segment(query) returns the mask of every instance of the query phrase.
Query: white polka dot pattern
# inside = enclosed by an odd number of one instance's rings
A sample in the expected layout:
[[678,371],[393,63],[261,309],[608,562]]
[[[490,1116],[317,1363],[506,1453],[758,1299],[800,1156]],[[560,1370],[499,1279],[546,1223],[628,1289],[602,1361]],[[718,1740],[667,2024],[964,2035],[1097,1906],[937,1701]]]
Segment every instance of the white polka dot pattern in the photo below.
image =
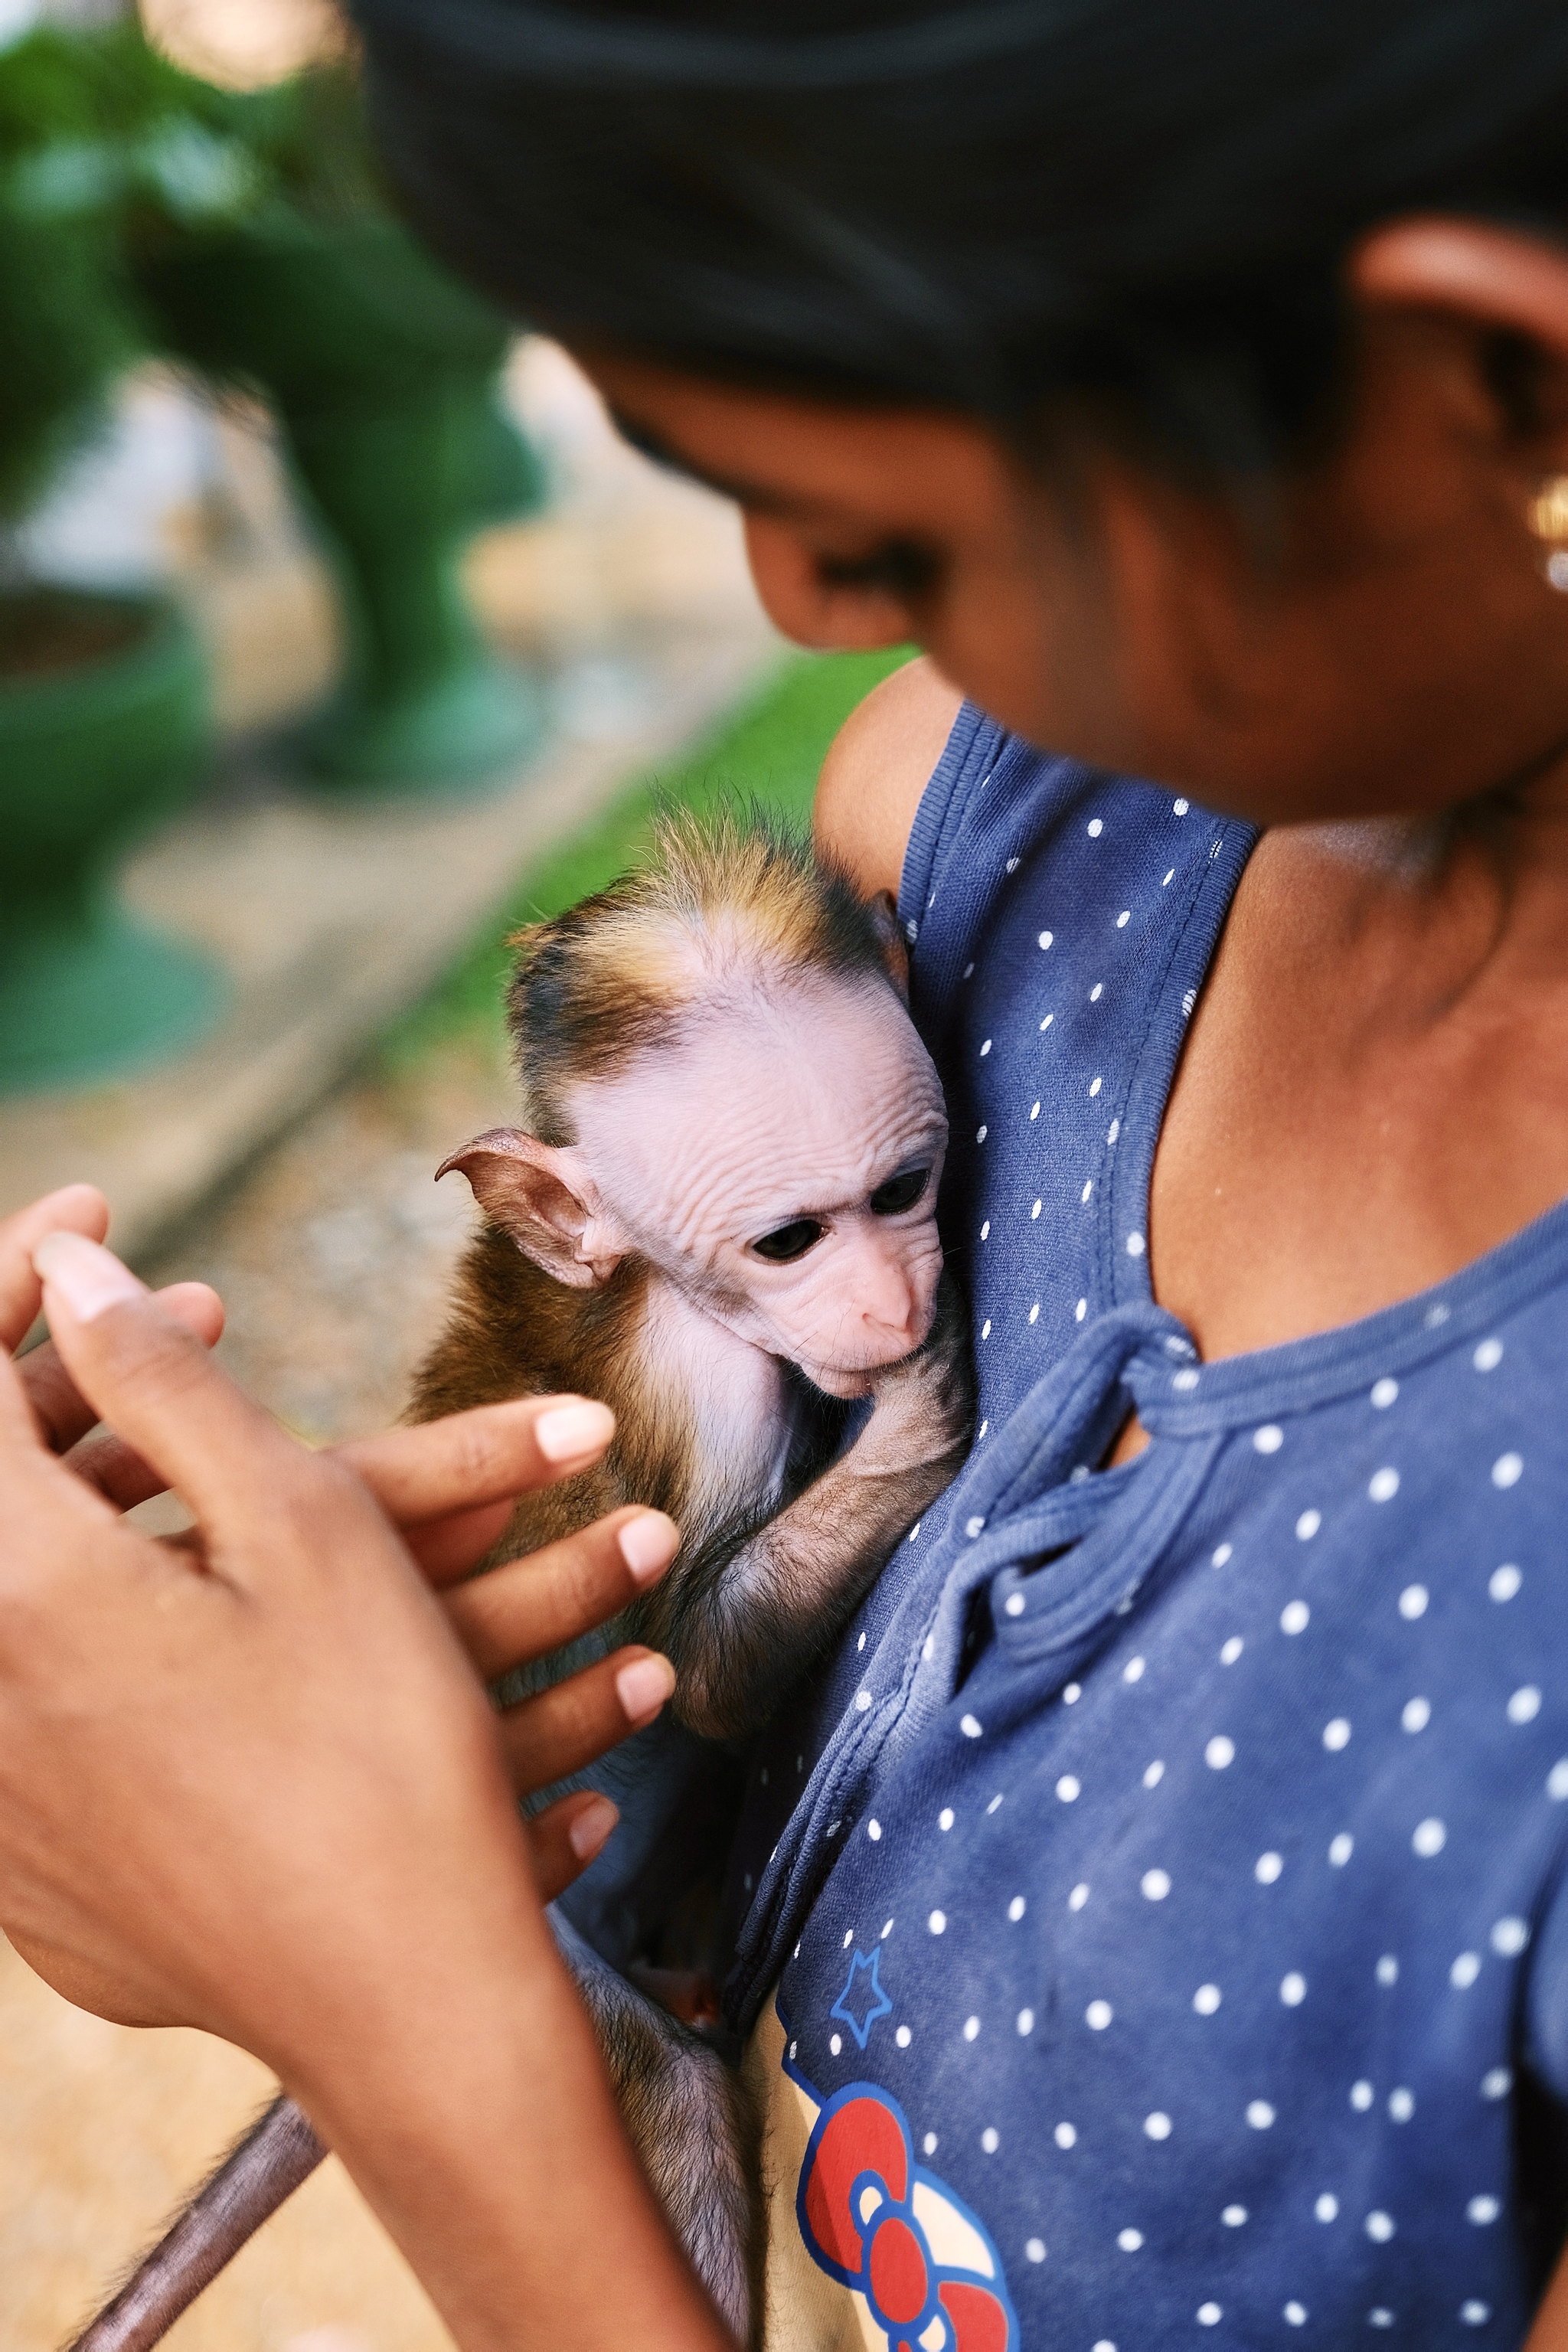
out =
[[[904,916],[921,909],[914,992],[955,1108],[943,1212],[979,1342],[978,1448],[961,1494],[935,1505],[896,1571],[917,1630],[892,1655],[893,1577],[865,1604],[826,1716],[863,1730],[878,1759],[858,1794],[840,1744],[811,1785],[865,1835],[818,1841],[821,1889],[779,1993],[816,2102],[877,2085],[989,2239],[1016,2312],[1016,2341],[1111,2352],[1206,2331],[1221,2345],[1522,2339],[1512,2032],[1523,1986],[1565,1947],[1548,1864],[1568,1821],[1568,1675],[1560,1675],[1560,1528],[1568,1522],[1568,1456],[1542,1399],[1568,1387],[1568,1213],[1552,1212],[1516,1244],[1510,1288],[1483,1264],[1376,1318],[1258,1356],[1206,1362],[1150,1299],[1147,1184],[1162,1097],[1240,852],[1201,809],[1026,753],[975,719],[996,768],[967,770],[963,811],[911,843]],[[1134,1465],[1097,1478],[1118,1424],[1133,1404],[1152,1443]],[[1032,1511],[1007,1582],[957,1590],[965,1558],[995,1559]],[[805,1785],[784,1764],[780,1804]]]

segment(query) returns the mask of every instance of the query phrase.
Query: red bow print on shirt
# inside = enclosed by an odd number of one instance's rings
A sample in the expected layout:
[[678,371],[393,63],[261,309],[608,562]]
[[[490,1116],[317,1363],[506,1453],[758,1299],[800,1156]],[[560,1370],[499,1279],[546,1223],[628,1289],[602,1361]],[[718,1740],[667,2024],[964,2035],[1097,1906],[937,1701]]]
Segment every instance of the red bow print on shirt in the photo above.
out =
[[876,2085],[851,2084],[829,2099],[816,2122],[802,2167],[795,2206],[805,2244],[818,2266],[863,2296],[893,2352],[1017,2352],[1018,2330],[995,2250],[983,2226],[940,2179],[915,2163],[910,2130],[898,2104]]

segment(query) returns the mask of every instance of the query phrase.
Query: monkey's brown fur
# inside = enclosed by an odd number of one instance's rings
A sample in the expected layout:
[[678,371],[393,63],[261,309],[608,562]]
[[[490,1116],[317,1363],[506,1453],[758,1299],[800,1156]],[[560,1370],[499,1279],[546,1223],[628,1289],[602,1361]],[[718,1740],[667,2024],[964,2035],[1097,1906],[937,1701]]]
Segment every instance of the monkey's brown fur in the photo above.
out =
[[509,1235],[488,1224],[467,1249],[456,1276],[456,1296],[447,1330],[416,1373],[408,1419],[423,1421],[526,1394],[579,1393],[605,1402],[617,1412],[617,1433],[609,1453],[594,1469],[521,1498],[498,1557],[514,1557],[574,1531],[629,1499],[676,1515],[673,1499],[689,1486],[693,1429],[678,1409],[665,1409],[657,1423],[637,1406],[623,1368],[635,1352],[647,1291],[647,1268],[629,1259],[599,1288],[571,1291],[525,1256]]
[[508,1014],[522,1094],[523,1125],[546,1144],[574,1140],[564,1096],[572,1084],[613,1076],[650,1047],[674,1042],[684,1022],[721,1013],[734,990],[810,971],[836,979],[879,975],[903,962],[901,949],[862,904],[847,877],[815,862],[808,848],[758,814],[744,824],[732,814],[704,822],[684,814],[660,823],[649,862],[552,919],[520,929],[511,940],[520,960],[508,992]]
[[[512,935],[519,961],[508,991],[508,1013],[526,1125],[545,1142],[575,1140],[564,1095],[570,1083],[610,1076],[651,1045],[672,1042],[681,1022],[704,1017],[705,999],[803,968],[842,977],[885,972],[890,950],[844,877],[818,866],[803,845],[758,817],[745,826],[729,814],[705,824],[686,814],[660,824],[651,861],[554,919]],[[626,1500],[664,1510],[681,1523],[698,1474],[696,1429],[682,1399],[652,1396],[632,1372],[648,1286],[646,1267],[629,1259],[599,1288],[571,1290],[526,1257],[506,1234],[488,1224],[463,1256],[447,1329],[416,1373],[408,1418],[421,1421],[524,1394],[582,1393],[605,1402],[617,1413],[616,1439],[596,1469],[524,1498],[489,1565],[573,1532]]]
[[[596,1469],[522,1499],[486,1567],[574,1532],[619,1505],[633,1501],[665,1511],[683,1528],[681,1556],[660,1585],[606,1632],[662,1648],[678,1669],[674,1713],[710,1737],[753,1731],[779,1702],[781,1659],[797,1675],[814,1663],[865,1585],[843,1561],[843,1610],[821,1612],[808,1639],[795,1611],[787,1634],[764,1596],[734,1599],[721,1585],[723,1568],[765,1521],[794,1499],[830,1451],[843,1416],[800,1384],[791,1471],[781,1496],[726,1499],[700,1454],[698,1432],[686,1398],[641,1377],[639,1345],[649,1285],[646,1266],[627,1258],[602,1286],[573,1289],[533,1264],[504,1232],[488,1223],[462,1259],[448,1328],[416,1375],[409,1417],[422,1420],[524,1394],[583,1392],[616,1412],[616,1438]],[[851,982],[905,969],[896,930],[867,908],[845,877],[816,864],[807,847],[763,819],[700,822],[686,814],[660,824],[649,863],[553,919],[521,930],[507,1005],[527,1127],[544,1142],[576,1141],[567,1097],[571,1084],[612,1076],[639,1054],[671,1044],[696,1021],[732,1016],[736,996],[808,970]],[[910,1520],[926,1501],[929,1480],[910,1497]]]
[[[666,1652],[678,1672],[674,1715],[709,1737],[737,1736],[755,1729],[778,1703],[780,1658],[788,1654],[802,1672],[830,1640],[839,1617],[824,1611],[815,1641],[805,1641],[798,1623],[783,1647],[766,1598],[753,1593],[737,1603],[722,1589],[722,1571],[744,1543],[795,1497],[823,1461],[840,1418],[834,1406],[801,1389],[792,1473],[782,1494],[760,1508],[752,1497],[716,1496],[703,1476],[696,1425],[685,1399],[640,1376],[638,1341],[649,1283],[645,1266],[626,1260],[599,1289],[567,1289],[525,1257],[506,1234],[487,1226],[469,1247],[458,1274],[456,1307],[447,1330],[416,1375],[410,1418],[421,1420],[520,1395],[577,1391],[607,1403],[616,1415],[616,1437],[603,1460],[589,1472],[520,1498],[505,1534],[482,1566],[490,1568],[573,1533],[624,1503],[634,1502],[666,1511],[682,1529],[682,1549],[669,1574],[603,1632],[603,1645],[638,1639]],[[520,1696],[537,1682],[526,1675],[506,1695]]]

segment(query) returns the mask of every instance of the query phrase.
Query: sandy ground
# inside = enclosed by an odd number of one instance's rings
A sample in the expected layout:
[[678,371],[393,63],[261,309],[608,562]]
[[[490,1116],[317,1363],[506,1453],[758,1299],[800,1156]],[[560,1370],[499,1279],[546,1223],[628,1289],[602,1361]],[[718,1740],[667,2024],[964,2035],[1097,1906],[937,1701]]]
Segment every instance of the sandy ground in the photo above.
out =
[[[312,1443],[382,1427],[400,1413],[410,1370],[440,1326],[450,1267],[469,1228],[468,1195],[460,1177],[435,1185],[433,1170],[456,1142],[510,1114],[507,1076],[476,1053],[452,1053],[396,1081],[361,1080],[310,1116],[178,1237],[152,1274],[156,1280],[192,1276],[213,1281],[230,1306],[223,1355],[247,1388]],[[0,1943],[0,2334],[6,2352],[55,2352],[124,2261],[142,2245],[273,2088],[264,2070],[246,2056],[196,2032],[137,2032],[106,2024],[56,1998]],[[439,2352],[450,2342],[408,2272],[338,2167],[329,2162],[171,2334],[171,2352]]]
[[[6,2126],[0,2146],[0,2307],[7,2352],[52,2352],[81,2321],[100,2285],[144,2242],[233,2132],[263,2105],[275,2087],[257,2063],[207,2036],[184,2032],[141,2033],[105,2023],[61,2002],[0,1944],[0,2022]],[[415,2282],[340,2168],[330,2160],[166,2338],[172,2352],[440,2352],[451,2343]]]

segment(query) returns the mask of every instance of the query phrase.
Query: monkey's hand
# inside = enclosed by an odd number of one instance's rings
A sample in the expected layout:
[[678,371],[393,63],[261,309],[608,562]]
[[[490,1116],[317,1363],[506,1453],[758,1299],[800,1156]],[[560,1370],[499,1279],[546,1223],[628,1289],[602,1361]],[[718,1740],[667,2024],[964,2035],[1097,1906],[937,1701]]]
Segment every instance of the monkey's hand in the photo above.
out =
[[584,1999],[633,2146],[677,2239],[740,2346],[751,2346],[760,2321],[761,2210],[759,2126],[742,2080],[712,2046],[648,1999],[608,1966],[552,1906],[550,1915],[559,1948]]
[[678,1673],[673,1711],[691,1728],[710,1738],[732,1738],[752,1733],[770,1717],[791,1685],[828,1648],[908,1529],[955,1475],[967,1448],[972,1413],[972,1383],[966,1314],[951,1276],[942,1275],[931,1331],[921,1348],[879,1375],[872,1414],[856,1443],[785,1507],[768,1518],[721,1530],[679,1560],[662,1585],[637,1608],[638,1635],[666,1651]]
[[911,1501],[906,1527],[952,1482],[967,1452],[973,1423],[973,1382],[967,1312],[952,1275],[944,1269],[938,1286],[932,1326],[921,1348],[881,1370],[873,1379],[873,1412],[856,1443],[844,1457],[842,1466],[862,1479],[897,1479]]

